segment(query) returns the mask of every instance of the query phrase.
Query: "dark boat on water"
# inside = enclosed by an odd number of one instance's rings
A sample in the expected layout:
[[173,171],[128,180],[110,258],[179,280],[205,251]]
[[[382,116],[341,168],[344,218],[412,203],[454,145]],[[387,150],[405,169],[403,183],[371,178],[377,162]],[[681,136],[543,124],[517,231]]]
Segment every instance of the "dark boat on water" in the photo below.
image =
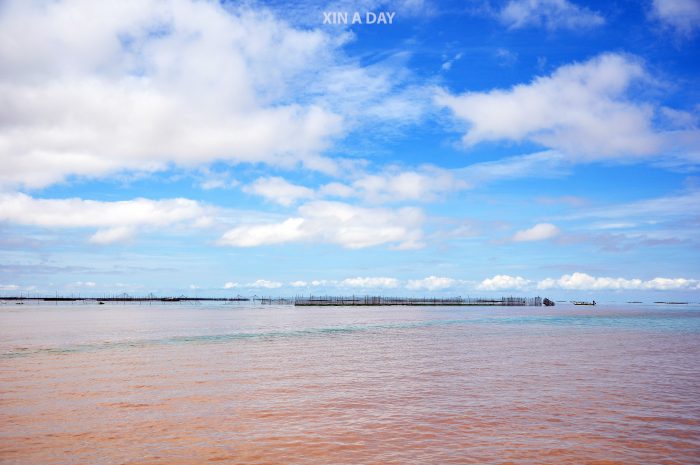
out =
[[594,306],[596,305],[596,301],[594,299],[592,302],[580,301],[574,301],[573,304],[575,305]]

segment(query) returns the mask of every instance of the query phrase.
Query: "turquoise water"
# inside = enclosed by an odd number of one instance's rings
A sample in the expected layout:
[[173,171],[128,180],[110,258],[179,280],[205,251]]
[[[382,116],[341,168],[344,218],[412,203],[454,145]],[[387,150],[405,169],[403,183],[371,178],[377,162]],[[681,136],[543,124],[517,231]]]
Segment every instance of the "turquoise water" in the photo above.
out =
[[16,308],[10,305],[0,306],[0,321],[3,329],[0,335],[0,358],[27,356],[44,352],[57,353],[136,347],[161,344],[198,344],[221,343],[239,339],[259,338],[314,337],[334,334],[451,325],[476,325],[484,327],[531,327],[541,330],[553,327],[591,328],[631,331],[700,333],[700,305],[601,305],[594,307],[580,307],[564,304],[554,308],[532,307],[304,307],[239,304],[192,305],[188,304],[124,305],[99,306],[87,304],[60,305],[42,304]]

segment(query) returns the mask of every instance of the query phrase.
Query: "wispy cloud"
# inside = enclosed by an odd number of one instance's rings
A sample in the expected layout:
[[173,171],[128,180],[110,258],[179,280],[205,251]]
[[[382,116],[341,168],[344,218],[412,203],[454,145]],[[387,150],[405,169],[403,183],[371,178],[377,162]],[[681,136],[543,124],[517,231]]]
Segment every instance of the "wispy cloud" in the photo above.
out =
[[280,177],[261,177],[249,185],[246,186],[242,189],[247,193],[259,195],[271,201],[284,206],[289,206],[301,200],[314,198],[315,194],[313,190],[306,187],[291,183]]
[[306,186],[292,183],[280,177],[260,178],[243,188],[244,192],[257,195],[283,206],[290,206],[302,200],[331,198],[354,199],[371,204],[400,203],[404,202],[429,203],[442,200],[449,196],[494,182],[533,177],[538,178],[553,178],[567,176],[570,172],[570,166],[562,155],[553,151],[546,151],[537,153],[507,157],[499,160],[477,163],[460,168],[446,169],[426,164],[413,168],[404,168],[392,165],[383,167],[376,172],[359,170],[346,176],[349,180],[329,182],[314,189]]
[[574,219],[597,218],[607,219],[640,218],[649,221],[657,221],[661,219],[692,215],[700,215],[700,190],[694,190],[681,194],[640,200],[597,207],[590,207],[563,217],[563,219]]
[[578,5],[568,0],[511,0],[499,11],[497,15],[501,22],[512,29],[517,29],[530,26],[539,27],[544,27],[550,30],[563,29],[577,30],[591,28],[603,25],[606,21],[600,13]]
[[692,37],[700,26],[700,3],[695,0],[652,0],[651,17],[661,22],[662,24],[671,29],[677,34],[683,37]]

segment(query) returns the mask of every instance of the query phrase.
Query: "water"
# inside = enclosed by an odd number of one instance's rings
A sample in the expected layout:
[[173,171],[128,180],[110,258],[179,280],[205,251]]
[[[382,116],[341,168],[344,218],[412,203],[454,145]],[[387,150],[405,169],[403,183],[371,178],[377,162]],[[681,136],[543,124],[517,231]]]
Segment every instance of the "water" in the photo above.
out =
[[230,305],[79,305],[0,305],[0,464],[199,464],[204,463],[259,464],[570,464],[700,464],[700,306],[609,305],[585,308],[569,306],[529,308],[309,307]]

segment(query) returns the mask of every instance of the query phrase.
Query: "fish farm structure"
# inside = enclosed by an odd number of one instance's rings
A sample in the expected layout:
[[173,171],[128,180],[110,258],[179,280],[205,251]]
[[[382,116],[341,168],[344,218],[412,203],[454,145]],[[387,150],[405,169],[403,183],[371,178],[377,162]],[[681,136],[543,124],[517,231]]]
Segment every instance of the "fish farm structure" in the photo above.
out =
[[35,302],[66,303],[102,304],[109,303],[125,304],[130,303],[199,303],[215,302],[224,303],[247,302],[265,305],[324,306],[533,306],[552,305],[551,301],[537,297],[465,298],[459,297],[445,298],[411,297],[359,296],[317,296],[286,298],[282,297],[261,297],[257,296],[249,297],[238,296],[234,297],[190,297],[186,296],[168,297],[151,295],[143,296],[133,296],[125,294],[118,295],[107,295],[100,297],[74,296],[42,296],[38,295],[0,296],[0,303],[14,303],[21,304],[27,301]]
[[477,298],[464,298],[460,297],[448,298],[423,298],[401,297],[363,296],[338,297],[334,296],[330,296],[312,297],[297,297],[294,301],[294,306],[542,306],[542,297],[536,297],[529,298],[519,297],[502,297],[497,299]]

